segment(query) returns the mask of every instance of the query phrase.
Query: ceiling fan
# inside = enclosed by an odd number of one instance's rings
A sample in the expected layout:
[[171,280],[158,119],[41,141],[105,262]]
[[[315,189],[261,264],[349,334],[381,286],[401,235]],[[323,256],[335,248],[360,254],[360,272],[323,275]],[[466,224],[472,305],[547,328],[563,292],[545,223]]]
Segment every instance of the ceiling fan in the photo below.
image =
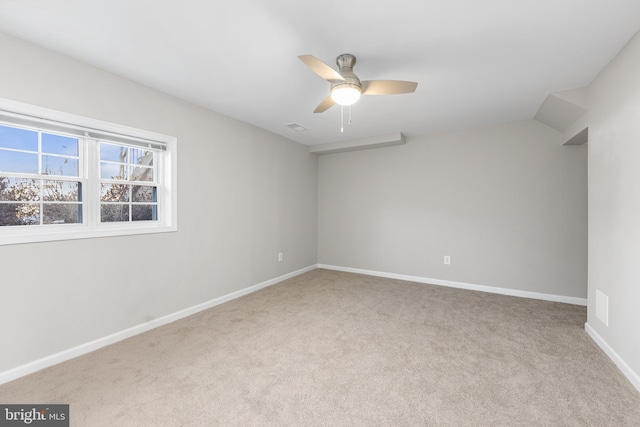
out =
[[328,65],[312,55],[300,55],[299,59],[319,76],[331,83],[330,95],[317,106],[313,113],[322,113],[334,105],[349,106],[358,101],[361,95],[386,95],[411,93],[415,91],[418,83],[409,81],[391,80],[369,80],[361,81],[353,71],[357,58],[351,54],[340,54],[336,60],[339,70],[335,70]]

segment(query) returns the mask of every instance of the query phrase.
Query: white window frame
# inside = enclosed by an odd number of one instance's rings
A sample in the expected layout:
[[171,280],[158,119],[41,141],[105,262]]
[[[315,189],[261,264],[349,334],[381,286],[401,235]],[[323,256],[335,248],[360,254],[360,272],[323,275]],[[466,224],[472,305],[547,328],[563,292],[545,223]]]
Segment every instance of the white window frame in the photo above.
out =
[[[32,126],[47,133],[47,126],[73,128],[76,132],[83,131],[85,136],[79,138],[79,154],[84,158],[80,163],[84,169],[80,173],[78,180],[83,182],[83,222],[78,224],[59,224],[12,226],[0,226],[0,245],[130,235],[170,232],[177,231],[177,138],[171,136],[121,125],[14,101],[0,98],[0,115],[15,114],[18,122],[23,115],[34,123],[42,123],[42,127]],[[100,163],[98,145],[99,140],[127,144],[127,141],[151,141],[164,146],[165,150],[156,156],[157,162],[157,179],[158,219],[153,221],[139,221],[100,223]],[[4,120],[8,126],[12,126],[11,122]],[[15,126],[24,127],[16,122]]]

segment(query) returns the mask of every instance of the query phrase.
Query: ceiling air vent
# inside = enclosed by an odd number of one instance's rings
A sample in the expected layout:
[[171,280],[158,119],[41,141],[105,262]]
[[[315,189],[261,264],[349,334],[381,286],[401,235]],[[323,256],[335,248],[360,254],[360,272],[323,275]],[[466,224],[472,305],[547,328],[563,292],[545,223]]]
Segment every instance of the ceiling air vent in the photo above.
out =
[[306,131],[308,130],[304,127],[296,123],[288,123],[290,124],[286,124],[285,126],[297,132],[301,132]]

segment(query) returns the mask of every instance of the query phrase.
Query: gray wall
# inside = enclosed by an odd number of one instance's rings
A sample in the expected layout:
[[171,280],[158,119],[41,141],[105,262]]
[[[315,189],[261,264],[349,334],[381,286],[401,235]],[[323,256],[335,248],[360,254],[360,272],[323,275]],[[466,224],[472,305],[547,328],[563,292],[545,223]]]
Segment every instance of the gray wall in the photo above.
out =
[[[589,288],[588,323],[630,367],[636,374],[636,388],[640,383],[640,153],[640,36],[636,36],[600,74],[590,86],[589,93]],[[596,289],[609,297],[609,326],[605,326],[595,315]]]
[[[2,62],[0,69],[0,97],[170,135],[178,137],[178,233],[0,246],[0,336],[3,342],[0,353],[0,372],[147,321],[315,264],[317,227],[317,159],[302,145],[171,97],[119,77],[4,35],[0,35]],[[284,261],[279,263],[276,254],[284,251]]]
[[[587,189],[586,146],[562,146],[560,133],[536,121],[526,121],[511,124],[431,136],[409,137],[406,145],[320,156],[318,191],[319,263],[324,264],[564,296],[586,298],[587,294]],[[451,266],[443,265],[443,255],[451,255]]]

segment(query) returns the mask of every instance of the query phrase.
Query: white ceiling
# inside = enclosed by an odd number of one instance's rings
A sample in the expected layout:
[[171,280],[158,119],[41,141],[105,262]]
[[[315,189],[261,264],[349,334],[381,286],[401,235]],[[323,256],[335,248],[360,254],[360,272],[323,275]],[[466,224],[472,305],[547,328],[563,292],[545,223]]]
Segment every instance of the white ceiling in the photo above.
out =
[[[599,72],[640,28],[640,0],[375,0],[361,1],[293,0],[231,1],[180,0],[0,0],[0,31],[46,47],[181,98],[309,145],[355,139],[397,132],[410,136],[533,118],[547,94],[588,85]],[[333,66],[340,53],[353,53],[359,60],[354,70],[361,79],[400,79],[420,82],[414,94],[363,97],[352,109],[353,124],[340,133],[340,108],[336,106],[324,113],[312,114],[317,104],[328,95],[329,83],[314,75],[296,56],[310,53]],[[294,122],[309,130],[298,133],[283,125]]]

